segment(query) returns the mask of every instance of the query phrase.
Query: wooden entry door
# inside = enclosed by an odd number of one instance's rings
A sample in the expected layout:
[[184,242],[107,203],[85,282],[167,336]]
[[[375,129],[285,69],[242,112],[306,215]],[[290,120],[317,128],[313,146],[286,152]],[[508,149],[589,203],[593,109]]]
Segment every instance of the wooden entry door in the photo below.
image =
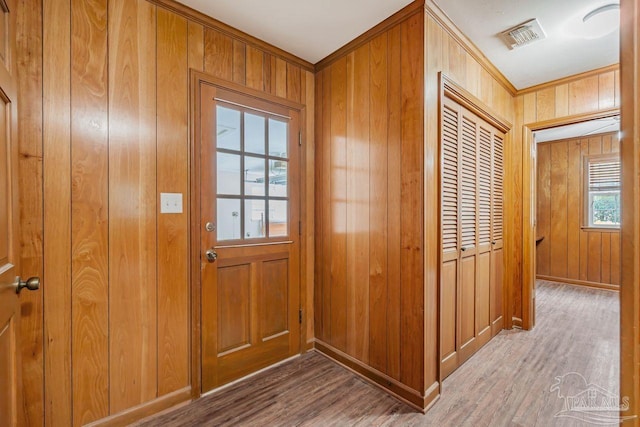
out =
[[[21,424],[23,415],[19,412],[21,395],[20,350],[20,309],[18,292],[25,287],[35,291],[39,286],[39,279],[34,278],[22,283],[18,277],[19,248],[17,235],[18,217],[17,168],[18,156],[16,132],[16,82],[7,70],[10,59],[9,50],[10,44],[7,39],[8,32],[0,30],[0,426],[13,426]],[[0,1],[0,28],[4,29],[8,21],[8,11],[4,2]]]
[[201,309],[202,391],[207,391],[297,354],[300,350],[299,287],[299,215],[300,195],[299,162],[299,111],[268,100],[207,84],[200,83],[199,133],[200,197],[200,238],[202,301]]

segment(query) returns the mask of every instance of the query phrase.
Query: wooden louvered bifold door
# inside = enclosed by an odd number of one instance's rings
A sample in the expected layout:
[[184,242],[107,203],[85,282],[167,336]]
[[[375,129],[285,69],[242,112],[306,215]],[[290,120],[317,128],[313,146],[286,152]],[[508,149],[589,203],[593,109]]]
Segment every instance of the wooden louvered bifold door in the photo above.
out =
[[444,98],[441,117],[441,230],[440,313],[441,376],[445,378],[474,353],[502,328],[502,256],[503,156],[504,134],[477,115],[448,98]]
[[458,221],[459,177],[458,169],[459,161],[458,139],[459,117],[459,112],[456,104],[448,103],[443,106],[441,125],[442,133],[441,156],[441,239],[442,243],[441,260],[441,289],[440,296],[441,318],[441,335],[440,339],[442,371],[448,374],[458,366],[457,353],[457,318],[458,287],[459,231]]
[[460,340],[459,363],[463,362],[475,352],[475,340],[476,336],[475,325],[476,285],[477,225],[477,162],[476,147],[478,120],[476,116],[462,108],[461,133],[460,147],[461,151],[459,168],[461,188],[460,193],[460,235],[461,241],[459,294],[459,324],[458,328]]
[[490,292],[490,316],[492,327],[492,336],[494,336],[502,330],[503,326],[503,222],[504,192],[503,188],[504,178],[504,134],[497,131],[493,136],[492,153],[492,177],[491,182],[492,186],[491,207],[491,245]]

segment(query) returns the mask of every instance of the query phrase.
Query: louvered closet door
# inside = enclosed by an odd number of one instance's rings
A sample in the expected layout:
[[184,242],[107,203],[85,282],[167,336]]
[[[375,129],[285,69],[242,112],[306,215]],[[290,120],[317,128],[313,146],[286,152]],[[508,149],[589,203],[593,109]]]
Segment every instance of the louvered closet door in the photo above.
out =
[[475,341],[476,336],[475,323],[476,274],[477,236],[477,179],[478,173],[477,162],[477,132],[478,118],[462,107],[459,172],[460,176],[460,253],[459,310],[459,364],[472,355],[476,348]]
[[440,314],[441,332],[440,336],[441,350],[441,370],[443,378],[450,374],[458,365],[457,354],[458,342],[457,344],[458,291],[459,227],[459,174],[458,170],[459,158],[459,128],[460,116],[457,105],[445,98],[441,122],[442,137],[441,146],[441,271]]
[[476,318],[476,333],[479,347],[487,342],[491,337],[490,300],[490,276],[491,254],[491,190],[492,139],[494,132],[493,127],[481,121],[479,127],[477,144],[478,150],[478,157],[477,161],[478,169],[477,194],[478,200],[478,240],[476,286],[476,308],[475,312]]
[[504,201],[503,197],[504,193],[503,187],[504,179],[504,145],[505,135],[497,131],[493,136],[492,165],[492,178],[491,215],[491,243],[492,247],[491,254],[490,283],[490,316],[492,324],[492,335],[496,335],[503,327],[503,217]]

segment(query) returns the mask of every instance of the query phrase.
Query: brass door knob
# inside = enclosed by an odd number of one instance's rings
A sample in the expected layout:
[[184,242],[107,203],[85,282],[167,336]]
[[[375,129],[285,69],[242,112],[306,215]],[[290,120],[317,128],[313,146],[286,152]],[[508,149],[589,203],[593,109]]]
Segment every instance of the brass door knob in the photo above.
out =
[[25,288],[31,291],[39,290],[40,286],[40,277],[32,277],[23,282],[20,278],[21,277],[17,277],[15,282],[16,292],[18,294]]

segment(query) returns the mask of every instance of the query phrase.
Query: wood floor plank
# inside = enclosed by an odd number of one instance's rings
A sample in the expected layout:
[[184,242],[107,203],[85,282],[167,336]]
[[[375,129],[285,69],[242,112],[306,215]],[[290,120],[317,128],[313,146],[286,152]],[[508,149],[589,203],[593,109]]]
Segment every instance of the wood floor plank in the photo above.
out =
[[316,352],[312,352],[198,400],[175,411],[140,422],[138,426],[224,426],[228,425],[365,426],[496,426],[519,425],[523,426],[586,425],[584,420],[555,417],[563,408],[564,401],[550,390],[558,377],[574,372],[583,375],[586,381],[615,393],[618,389],[619,309],[619,293],[575,286],[539,281],[536,291],[537,326],[533,331],[504,330],[444,381],[440,400],[424,415],[397,400]]

